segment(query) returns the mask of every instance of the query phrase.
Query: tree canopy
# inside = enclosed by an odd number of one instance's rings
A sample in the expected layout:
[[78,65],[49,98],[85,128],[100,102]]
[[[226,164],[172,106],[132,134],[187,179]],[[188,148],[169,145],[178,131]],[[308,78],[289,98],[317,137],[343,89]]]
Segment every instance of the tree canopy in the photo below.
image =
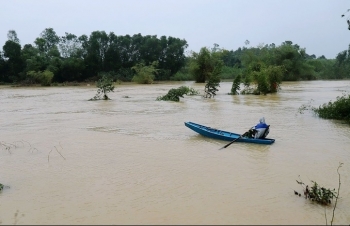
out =
[[[313,54],[307,54],[306,49],[288,40],[283,42],[279,45],[273,43],[269,44],[261,44],[255,47],[248,47],[250,40],[245,40],[245,46],[232,50],[226,50],[221,48],[215,43],[213,48],[204,47],[198,52],[193,52],[186,56],[185,51],[188,45],[186,40],[169,36],[145,35],[138,34],[130,35],[117,35],[113,32],[107,33],[103,31],[94,31],[89,35],[78,36],[67,32],[62,36],[57,35],[53,28],[46,28],[39,35],[32,44],[26,44],[22,46],[15,30],[8,30],[7,40],[0,51],[0,83],[26,83],[32,81],[27,72],[38,72],[49,71],[53,73],[52,82],[73,82],[96,81],[101,78],[100,73],[107,73],[112,75],[114,81],[131,81],[137,78],[137,65],[154,70],[149,81],[172,80],[194,80],[198,82],[209,81],[215,67],[220,65],[220,72],[217,79],[235,79],[239,74],[244,84],[260,82],[259,88],[263,88],[263,79],[258,79],[259,75],[277,71],[281,74],[276,81],[291,81],[321,79],[350,79],[350,48],[339,53],[335,59],[328,59],[323,55],[318,57]],[[153,62],[158,62],[156,66]]]
[[57,82],[97,80],[99,78],[98,74],[102,72],[112,72],[120,80],[130,81],[133,77],[133,72],[131,68],[138,64],[142,63],[146,66],[150,65],[154,62],[158,62],[158,72],[155,76],[154,80],[167,80],[185,65],[185,50],[188,46],[186,40],[173,37],[150,35],[142,36],[141,34],[118,36],[111,32],[108,34],[104,31],[93,31],[89,36],[85,35],[78,36],[66,32],[64,36],[58,36],[53,28],[46,28],[34,41],[33,45],[28,43],[22,47],[15,31],[11,30],[8,33],[8,40],[3,47],[3,50],[0,55],[0,81],[5,82],[15,82],[27,80],[27,71],[40,71],[49,70],[54,74],[53,81]]

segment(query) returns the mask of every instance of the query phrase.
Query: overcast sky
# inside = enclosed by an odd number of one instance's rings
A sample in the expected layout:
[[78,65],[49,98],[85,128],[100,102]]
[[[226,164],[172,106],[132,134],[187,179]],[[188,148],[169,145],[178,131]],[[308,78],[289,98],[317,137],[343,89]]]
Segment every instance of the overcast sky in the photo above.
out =
[[94,31],[113,32],[117,35],[132,35],[140,33],[144,35],[170,36],[187,40],[188,46],[187,51],[199,51],[201,47],[212,47],[215,42],[222,48],[229,50],[234,50],[245,45],[245,40],[249,40],[251,46],[274,43],[278,46],[287,39],[305,49],[308,54],[314,54],[318,57],[324,55],[328,58],[335,58],[338,53],[349,48],[350,40],[350,31],[347,26],[346,17],[350,16],[350,11],[344,18],[340,16],[350,8],[350,0],[345,0],[0,0],[0,47],[4,45],[7,40],[7,34],[9,30],[15,30],[22,46],[26,44],[33,44],[35,40],[45,28],[53,28],[58,36],[64,36],[66,31],[79,36],[84,34],[88,36]]

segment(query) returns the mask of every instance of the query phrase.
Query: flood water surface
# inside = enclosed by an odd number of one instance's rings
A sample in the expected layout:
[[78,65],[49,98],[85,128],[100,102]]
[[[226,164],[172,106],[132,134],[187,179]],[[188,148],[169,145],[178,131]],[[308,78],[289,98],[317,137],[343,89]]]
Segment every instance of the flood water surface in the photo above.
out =
[[[338,170],[341,176],[340,197],[338,201],[333,224],[350,224],[350,130],[348,125],[338,121],[321,119],[310,112],[298,113],[301,105],[310,103],[316,107],[350,91],[350,81],[283,82],[280,93],[265,96],[243,95],[235,96],[227,95],[233,82],[221,82],[216,98],[206,99],[201,96],[186,96],[179,102],[155,101],[157,97],[166,94],[169,89],[185,85],[202,91],[204,85],[191,82],[177,82],[146,85],[124,84],[116,86],[114,93],[109,94],[111,101],[86,101],[96,94],[96,87],[36,87],[24,88],[0,87],[0,168],[0,183],[10,186],[0,193],[0,224],[326,224],[325,211],[329,224],[332,217],[333,205],[324,207],[294,195],[294,190],[302,193],[303,187],[295,182],[300,180],[309,185],[314,181],[327,188],[338,189],[339,180],[337,170],[340,161],[345,164]],[[270,126],[269,138],[277,139],[273,145],[234,143],[225,149],[218,150],[229,142],[206,138],[185,127],[184,122],[189,121],[232,132],[243,133],[258,122],[263,115]]]

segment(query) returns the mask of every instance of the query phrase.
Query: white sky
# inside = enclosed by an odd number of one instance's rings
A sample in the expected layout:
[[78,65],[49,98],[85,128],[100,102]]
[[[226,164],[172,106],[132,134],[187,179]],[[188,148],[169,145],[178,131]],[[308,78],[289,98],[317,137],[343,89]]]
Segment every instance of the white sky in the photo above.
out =
[[338,53],[349,48],[350,40],[350,31],[347,26],[346,17],[350,16],[349,11],[344,18],[340,16],[350,8],[350,0],[0,0],[0,50],[7,40],[7,34],[9,30],[15,30],[22,46],[26,44],[33,44],[35,40],[45,28],[53,28],[58,36],[64,36],[66,31],[79,36],[84,34],[88,36],[94,31],[113,32],[117,35],[133,35],[139,33],[145,35],[170,36],[186,40],[189,45],[187,51],[199,51],[201,47],[212,47],[215,42],[227,50],[234,50],[245,45],[245,40],[250,40],[250,46],[256,46],[262,43],[279,45],[284,41],[289,40],[305,49],[308,54],[314,54],[318,57],[324,55],[328,58],[335,58]]

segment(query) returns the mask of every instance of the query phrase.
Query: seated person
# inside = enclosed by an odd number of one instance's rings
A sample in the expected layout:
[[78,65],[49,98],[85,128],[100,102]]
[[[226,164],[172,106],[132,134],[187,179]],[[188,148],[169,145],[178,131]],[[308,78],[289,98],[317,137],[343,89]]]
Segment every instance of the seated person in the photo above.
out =
[[269,124],[268,126],[265,122],[265,120],[263,116],[259,121],[259,123],[253,127],[248,131],[242,135],[243,137],[259,139],[265,139],[269,132]]

